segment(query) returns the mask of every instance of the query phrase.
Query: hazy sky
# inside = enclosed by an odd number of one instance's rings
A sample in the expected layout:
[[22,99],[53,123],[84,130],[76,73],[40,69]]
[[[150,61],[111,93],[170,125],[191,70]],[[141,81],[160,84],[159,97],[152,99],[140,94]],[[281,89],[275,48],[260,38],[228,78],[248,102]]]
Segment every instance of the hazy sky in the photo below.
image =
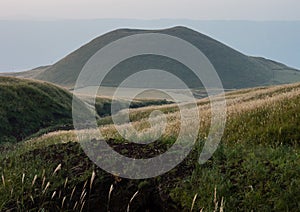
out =
[[186,19],[233,20],[300,20],[300,0],[207,0],[118,0],[0,0],[0,19],[36,19],[40,20],[57,19],[80,19],[103,18],[132,18],[141,19],[182,18]]

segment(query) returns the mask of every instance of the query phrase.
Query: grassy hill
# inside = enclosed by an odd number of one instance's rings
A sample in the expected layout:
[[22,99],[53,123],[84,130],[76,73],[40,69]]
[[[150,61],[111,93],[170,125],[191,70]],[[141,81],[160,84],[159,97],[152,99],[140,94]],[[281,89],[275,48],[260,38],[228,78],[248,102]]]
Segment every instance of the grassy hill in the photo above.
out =
[[[127,180],[107,173],[96,167],[86,156],[78,143],[74,131],[59,131],[50,133],[15,146],[7,146],[2,149],[0,173],[2,173],[2,184],[0,184],[0,210],[16,209],[20,210],[41,209],[48,210],[53,209],[67,211],[125,211],[129,206],[131,211],[159,210],[178,211],[200,210],[207,211],[299,211],[300,169],[300,116],[300,84],[293,84],[271,87],[261,87],[230,92],[226,93],[227,105],[227,122],[224,135],[218,149],[210,160],[202,166],[197,163],[201,148],[206,138],[210,120],[209,99],[202,99],[198,101],[201,123],[198,141],[191,153],[184,161],[173,170],[161,176],[147,180]],[[131,110],[131,120],[138,131],[142,131],[149,126],[146,119],[153,110],[160,110],[165,113],[169,124],[159,141],[156,145],[136,146],[121,139],[113,126],[108,124],[100,125],[100,130],[109,140],[110,145],[119,153],[132,157],[150,157],[167,148],[174,142],[174,136],[178,133],[180,122],[178,108],[174,105],[164,105],[135,109]],[[158,128],[161,123],[157,122]]]
[[72,94],[65,90],[49,83],[37,81],[20,79],[9,77],[0,77],[0,103],[1,101],[0,110],[0,143],[5,142],[12,142],[19,141],[37,132],[42,129],[61,127],[69,127],[72,122],[72,116],[71,112],[72,106]]
[[[201,50],[209,59],[215,68],[221,79],[225,89],[252,87],[264,85],[269,85],[296,82],[300,80],[300,72],[285,65],[262,58],[253,57],[247,56],[209,37],[191,29],[183,27],[175,27],[169,29],[155,30],[119,29],[103,35],[93,40],[67,56],[53,65],[41,70],[30,77],[55,83],[67,87],[73,87],[80,71],[89,58],[93,55],[100,49],[109,43],[123,37],[141,33],[162,33],[178,37],[189,42]],[[187,82],[190,87],[197,88],[201,87],[201,84],[186,66],[168,58],[151,55],[146,55],[129,59],[122,62],[113,69],[104,81],[104,86],[115,86],[120,82],[129,74],[140,70],[149,69],[161,69],[172,72]],[[19,73],[19,76],[24,76],[24,73]],[[168,85],[171,87],[175,85]]]
[[[0,131],[0,143],[21,141],[27,137],[36,134],[35,136],[50,131],[61,129],[71,129],[73,124],[72,117],[72,103],[73,95],[69,91],[57,86],[46,82],[15,78],[13,77],[0,77]],[[120,110],[127,107],[135,108],[148,106],[149,105],[155,105],[168,104],[169,102],[165,100],[140,100],[138,99],[131,102],[131,103],[126,100],[119,99],[118,102]],[[98,115],[100,117],[111,115],[110,106],[112,101],[111,98],[97,97],[96,99],[95,108]],[[79,100],[77,104],[83,104]]]

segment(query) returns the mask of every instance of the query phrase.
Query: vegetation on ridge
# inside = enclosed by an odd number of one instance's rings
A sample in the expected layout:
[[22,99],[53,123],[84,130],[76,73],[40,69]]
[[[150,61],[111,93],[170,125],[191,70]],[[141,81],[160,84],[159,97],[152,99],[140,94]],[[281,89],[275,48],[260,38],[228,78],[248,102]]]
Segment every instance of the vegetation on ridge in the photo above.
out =
[[[300,84],[294,84],[272,87],[264,87],[230,92],[226,94],[228,109],[226,129],[218,149],[210,160],[202,166],[197,163],[199,153],[207,135],[207,127],[210,120],[209,102],[206,98],[198,101],[202,127],[199,133],[199,140],[190,154],[181,164],[171,171],[161,176],[147,180],[127,180],[107,173],[98,168],[86,157],[77,141],[74,131],[59,131],[50,133],[13,146],[2,147],[0,174],[2,173],[2,184],[0,184],[0,204],[1,210],[15,209],[20,210],[49,210],[53,209],[67,211],[124,211],[129,207],[131,211],[143,211],[147,209],[154,211],[162,210],[183,211],[194,210],[215,211],[223,209],[230,211],[299,211],[300,169],[299,125],[300,101]],[[148,127],[147,116],[151,111],[162,108],[165,113],[170,125],[154,149],[162,151],[174,141],[173,135],[177,133],[180,122],[177,109],[172,105],[165,106],[154,106],[130,110],[134,125],[141,132]],[[153,150],[153,145],[140,147],[134,146],[121,139],[112,125],[104,125],[99,127],[107,138],[111,146],[122,154],[137,157],[145,157],[157,154]],[[131,136],[144,136],[143,133]],[[144,115],[139,117],[142,111]]]
[[[72,117],[72,93],[62,88],[52,84],[44,82],[25,79],[21,79],[10,77],[0,77],[0,131],[0,143],[11,142],[15,143],[31,136],[37,136],[50,131],[72,129],[73,122]],[[169,102],[165,100],[135,100],[130,103],[128,101],[119,99],[121,100],[116,100],[120,110],[127,107],[133,108],[144,107],[148,105],[155,105],[168,104]],[[110,107],[112,102],[111,98],[97,97],[96,98],[95,108],[98,115],[102,117],[111,115]],[[78,104],[83,104],[79,101],[78,99]]]

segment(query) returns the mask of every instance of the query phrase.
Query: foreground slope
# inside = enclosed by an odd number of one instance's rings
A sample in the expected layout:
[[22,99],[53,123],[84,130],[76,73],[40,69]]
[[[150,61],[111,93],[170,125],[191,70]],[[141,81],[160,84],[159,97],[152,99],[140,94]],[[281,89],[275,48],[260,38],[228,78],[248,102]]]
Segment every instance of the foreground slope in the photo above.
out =
[[[111,42],[127,36],[143,33],[162,33],[180,38],[189,42],[201,50],[209,59],[215,68],[221,79],[225,89],[252,87],[264,85],[279,84],[300,81],[300,73],[296,70],[279,63],[262,58],[250,57],[243,54],[203,34],[185,27],[175,27],[170,29],[155,30],[119,29],[103,35],[93,40],[67,56],[53,65],[41,72],[36,78],[55,83],[63,86],[72,87],[75,83],[78,76],[82,68],[89,58],[93,55],[100,49]],[[117,65],[107,77],[103,85],[110,86],[116,86],[128,75],[140,70],[149,69],[160,69],[170,71],[180,77],[180,79],[185,80],[188,86],[197,88],[201,87],[201,83],[190,71],[187,67],[182,64],[168,58],[150,55],[146,55],[126,60]],[[283,78],[276,75],[277,71],[288,77]]]
[[[202,118],[198,141],[190,155],[179,165],[173,170],[159,177],[146,180],[128,180],[109,174],[98,168],[88,159],[81,148],[73,131],[58,131],[30,140],[15,147],[6,147],[2,152],[0,173],[3,173],[0,188],[0,205],[2,210],[17,208],[21,210],[28,210],[41,208],[74,211],[125,211],[129,206],[131,211],[157,211],[161,210],[170,211],[189,211],[193,205],[194,210],[213,211],[225,210],[232,211],[299,211],[300,169],[300,116],[300,84],[294,84],[272,87],[263,87],[226,93],[228,107],[227,122],[224,135],[218,149],[210,160],[202,166],[197,163],[200,150],[206,138],[210,120],[209,105],[208,99],[199,100],[199,110]],[[147,118],[153,110],[160,110],[165,112],[169,125],[159,142],[154,145],[140,147],[129,143],[121,139],[112,125],[104,125],[99,128],[109,140],[110,145],[121,154],[137,158],[145,158],[152,157],[162,152],[174,142],[174,135],[178,134],[179,116],[176,105],[154,106],[131,110],[131,119],[139,132],[148,127]]]

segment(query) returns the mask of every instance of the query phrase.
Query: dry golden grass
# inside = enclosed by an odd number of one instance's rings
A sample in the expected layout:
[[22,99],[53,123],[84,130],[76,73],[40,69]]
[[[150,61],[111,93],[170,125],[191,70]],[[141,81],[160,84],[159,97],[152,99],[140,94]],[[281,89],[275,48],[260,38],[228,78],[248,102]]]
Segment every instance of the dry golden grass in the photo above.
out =
[[[231,119],[238,115],[258,108],[269,107],[273,105],[277,105],[277,103],[286,101],[295,98],[300,95],[300,83],[287,85],[266,88],[252,89],[247,89],[242,92],[238,91],[231,92],[226,95],[227,109],[227,119]],[[200,133],[205,133],[210,125],[211,112],[210,109],[210,103],[207,98],[198,101],[200,118]],[[164,137],[165,136],[175,135],[179,133],[181,123],[180,118],[180,111],[165,114],[168,123],[165,129]],[[162,123],[157,117],[157,121],[154,121],[155,125],[150,131],[145,130],[149,127],[148,118],[145,118],[131,123],[140,133],[140,135],[131,135],[141,137],[146,134],[144,132],[155,133],[155,129],[163,129]],[[141,112],[172,108],[176,105],[166,105],[157,107],[152,106],[150,107],[129,110],[133,117],[136,113]],[[106,137],[113,138],[117,135],[117,133],[114,125],[108,125],[101,128],[101,130]],[[127,133],[135,133],[130,131],[127,124],[122,124],[124,125],[118,126],[119,130],[127,130]],[[182,112],[187,114],[191,111],[187,110]],[[214,99],[218,102],[218,96]],[[192,115],[191,119],[195,119]],[[192,120],[189,124],[193,123]]]
[[[135,121],[128,123],[116,125],[112,124],[101,126],[100,129],[102,136],[107,139],[112,138],[121,138],[121,134],[126,134],[127,138],[143,140],[146,140],[150,138],[163,136],[166,137],[177,135],[179,134],[181,124],[198,124],[192,114],[188,123],[181,123],[181,116],[180,111],[173,109],[177,107],[176,103],[171,105],[151,106],[143,108],[131,109],[129,111],[130,117],[134,119],[141,113],[145,113],[147,115]],[[227,121],[237,116],[248,111],[254,110],[258,108],[273,106],[280,102],[283,102],[295,98],[300,95],[300,83],[293,84],[270,87],[263,87],[252,89],[247,89],[236,91],[226,93],[227,115]],[[50,133],[27,141],[27,146],[35,146],[42,145],[50,140],[54,142],[65,142],[72,141],[77,142],[78,138],[74,130],[68,131],[59,131]],[[210,125],[211,118],[210,103],[208,97],[197,101],[200,120],[200,136],[205,138]],[[79,139],[89,139],[96,138],[100,139],[98,130],[82,130],[76,132],[80,136],[84,136]],[[153,110],[158,110],[164,112],[163,116],[158,116],[149,120],[149,116]],[[187,109],[181,113],[188,114],[192,112]],[[214,101],[219,101],[218,96],[214,97]],[[161,134],[162,129],[164,129],[162,135]]]

